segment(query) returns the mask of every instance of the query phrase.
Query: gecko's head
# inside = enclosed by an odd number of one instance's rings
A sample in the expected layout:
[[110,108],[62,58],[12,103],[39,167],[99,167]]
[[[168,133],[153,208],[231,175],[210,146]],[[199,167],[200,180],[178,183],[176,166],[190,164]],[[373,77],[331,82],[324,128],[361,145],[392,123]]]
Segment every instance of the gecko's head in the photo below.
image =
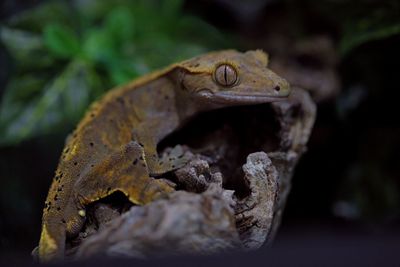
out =
[[224,106],[253,104],[270,102],[284,99],[290,94],[290,87],[287,81],[276,74],[267,68],[268,62],[268,56],[262,50],[248,51],[243,53],[232,50],[226,50],[224,51],[214,52],[197,57],[184,62],[181,65],[184,71],[180,79],[182,90],[186,91],[195,100]]

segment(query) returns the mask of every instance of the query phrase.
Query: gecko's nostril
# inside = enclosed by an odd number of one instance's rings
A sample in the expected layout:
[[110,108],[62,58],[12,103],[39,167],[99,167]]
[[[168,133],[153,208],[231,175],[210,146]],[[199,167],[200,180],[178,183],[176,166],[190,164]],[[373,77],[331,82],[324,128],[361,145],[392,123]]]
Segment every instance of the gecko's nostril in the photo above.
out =
[[278,85],[277,84],[274,88],[275,91],[279,92],[281,89],[282,88]]

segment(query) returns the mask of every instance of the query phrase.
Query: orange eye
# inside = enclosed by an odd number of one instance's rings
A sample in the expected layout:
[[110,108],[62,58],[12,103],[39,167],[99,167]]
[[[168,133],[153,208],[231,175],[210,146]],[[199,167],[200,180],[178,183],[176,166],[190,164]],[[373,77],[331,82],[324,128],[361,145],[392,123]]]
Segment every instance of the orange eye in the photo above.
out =
[[215,71],[215,79],[217,83],[223,86],[230,86],[234,85],[237,80],[237,73],[235,69],[230,65],[228,64],[222,64],[218,66]]

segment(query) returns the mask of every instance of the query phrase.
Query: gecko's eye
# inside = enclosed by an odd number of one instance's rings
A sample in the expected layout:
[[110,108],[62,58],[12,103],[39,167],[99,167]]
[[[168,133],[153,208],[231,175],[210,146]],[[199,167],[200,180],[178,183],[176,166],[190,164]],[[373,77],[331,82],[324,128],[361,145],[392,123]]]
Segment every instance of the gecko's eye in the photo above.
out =
[[226,87],[234,85],[236,83],[238,76],[237,78],[237,73],[234,67],[228,64],[221,64],[216,68],[214,76],[217,83],[221,85]]

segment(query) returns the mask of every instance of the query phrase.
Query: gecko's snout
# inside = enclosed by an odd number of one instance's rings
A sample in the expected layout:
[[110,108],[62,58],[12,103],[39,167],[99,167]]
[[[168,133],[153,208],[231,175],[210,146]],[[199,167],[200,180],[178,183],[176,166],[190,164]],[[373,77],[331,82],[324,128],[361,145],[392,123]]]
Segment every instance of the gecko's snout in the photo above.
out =
[[274,86],[273,89],[278,96],[280,96],[285,97],[289,95],[291,90],[290,85],[285,79],[279,79]]

